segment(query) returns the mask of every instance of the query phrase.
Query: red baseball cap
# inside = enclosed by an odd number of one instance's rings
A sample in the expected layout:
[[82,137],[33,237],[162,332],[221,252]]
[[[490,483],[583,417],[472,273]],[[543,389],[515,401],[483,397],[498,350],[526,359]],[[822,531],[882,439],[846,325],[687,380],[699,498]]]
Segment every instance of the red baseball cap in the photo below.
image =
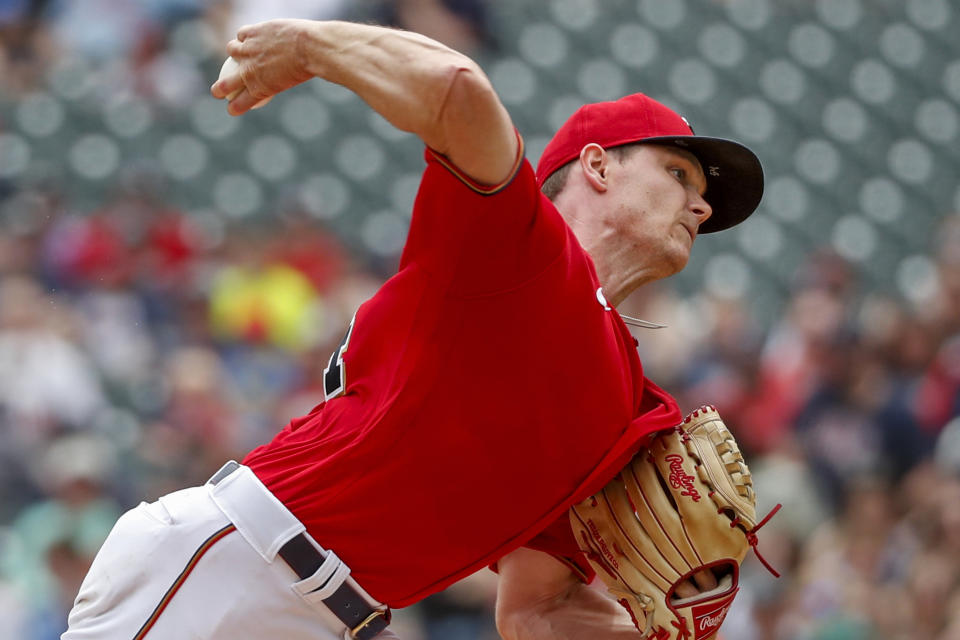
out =
[[763,172],[759,159],[751,150],[734,141],[695,135],[685,119],[664,105],[641,93],[637,93],[612,101],[587,104],[576,111],[555,134],[542,153],[536,171],[538,187],[556,170],[579,156],[583,147],[593,142],[607,148],[633,143],[646,143],[673,146],[690,151],[702,165],[707,183],[705,198],[712,208],[713,214],[699,229],[700,233],[716,232],[736,225],[752,214],[760,202],[763,191]]

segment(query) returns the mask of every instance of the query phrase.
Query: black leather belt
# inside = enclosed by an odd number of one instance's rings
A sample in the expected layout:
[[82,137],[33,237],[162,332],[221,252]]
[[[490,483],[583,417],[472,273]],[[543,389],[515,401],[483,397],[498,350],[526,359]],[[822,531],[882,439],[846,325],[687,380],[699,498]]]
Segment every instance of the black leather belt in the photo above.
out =
[[[335,592],[322,601],[350,631],[350,636],[356,640],[369,640],[381,632],[389,625],[391,617],[390,609],[375,609],[349,584],[345,580]],[[278,554],[301,579],[306,579],[315,573],[327,557],[311,543],[305,535],[301,533],[293,537],[279,549]],[[238,463],[230,461],[211,477],[208,483],[215,485],[241,467]]]

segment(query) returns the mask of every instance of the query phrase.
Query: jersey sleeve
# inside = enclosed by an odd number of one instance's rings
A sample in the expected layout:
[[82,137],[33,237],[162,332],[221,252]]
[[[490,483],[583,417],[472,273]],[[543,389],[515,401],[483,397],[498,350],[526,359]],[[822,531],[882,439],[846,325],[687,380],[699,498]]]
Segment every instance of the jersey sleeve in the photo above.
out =
[[[527,543],[524,547],[549,554],[565,565],[584,583],[588,584],[593,581],[595,574],[584,553],[579,550],[573,537],[573,533],[566,514],[565,513]],[[495,572],[499,572],[497,562],[493,562],[487,567]]]
[[444,156],[428,148],[424,151],[427,164],[414,205],[409,233],[400,264],[400,269],[415,267],[422,269],[449,294],[465,296],[494,294],[514,288],[536,277],[561,255],[566,242],[565,223],[556,210],[539,192],[531,165],[523,155],[523,145],[521,140],[514,171],[503,183],[496,185],[480,185],[464,174]]

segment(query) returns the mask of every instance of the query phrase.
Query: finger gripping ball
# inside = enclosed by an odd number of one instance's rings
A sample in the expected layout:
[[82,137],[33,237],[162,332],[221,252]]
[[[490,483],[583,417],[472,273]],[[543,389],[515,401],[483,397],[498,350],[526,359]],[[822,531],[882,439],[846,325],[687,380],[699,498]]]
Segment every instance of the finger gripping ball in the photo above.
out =
[[[233,57],[227,57],[222,66],[217,80],[221,80],[227,77],[239,73],[240,66]],[[272,95],[256,103],[252,108],[257,109],[261,108],[267,104],[272,99]],[[229,94],[226,98],[229,101],[234,99],[242,90],[242,87]]]

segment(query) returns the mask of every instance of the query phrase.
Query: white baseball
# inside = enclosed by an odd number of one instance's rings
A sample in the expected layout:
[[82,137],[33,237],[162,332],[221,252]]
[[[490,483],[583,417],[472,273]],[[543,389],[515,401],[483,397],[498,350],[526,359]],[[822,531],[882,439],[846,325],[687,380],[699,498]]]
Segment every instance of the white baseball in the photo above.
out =
[[[219,73],[218,80],[234,74],[239,71],[239,64],[231,57],[227,57],[223,64]],[[260,101],[253,106],[252,109],[258,109],[266,105],[272,98],[272,95]],[[228,101],[233,99],[243,89],[237,89],[226,97]]]

